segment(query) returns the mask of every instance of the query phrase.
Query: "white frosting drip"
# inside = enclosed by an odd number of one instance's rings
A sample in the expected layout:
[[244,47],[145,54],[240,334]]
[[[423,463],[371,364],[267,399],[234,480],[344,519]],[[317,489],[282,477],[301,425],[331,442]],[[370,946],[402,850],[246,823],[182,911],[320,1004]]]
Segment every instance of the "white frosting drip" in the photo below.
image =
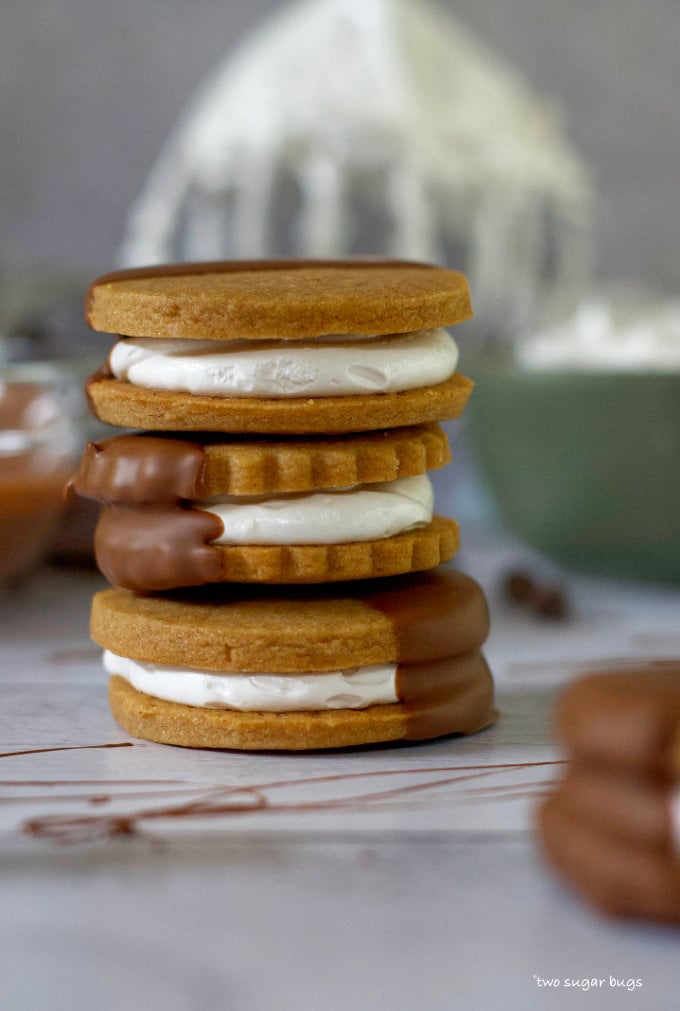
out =
[[116,343],[110,355],[110,366],[115,377],[142,387],[224,397],[262,397],[335,396],[392,392],[422,387],[442,382],[454,372],[458,358],[458,348],[447,330],[439,328],[398,335],[370,336],[341,335],[310,340],[225,341],[145,338],[130,338]]
[[431,522],[433,506],[433,487],[426,474],[338,491],[282,496],[273,498],[225,496],[191,504],[219,517],[224,525],[224,533],[212,543],[251,544],[330,544],[386,538]]
[[450,14],[423,0],[293,0],[277,8],[250,39],[229,52],[195,95],[160,154],[131,213],[121,258],[125,266],[181,260],[273,256],[336,256],[370,252],[448,264],[468,273],[475,296],[476,329],[480,335],[508,335],[522,330],[536,309],[579,293],[590,273],[592,222],[589,173],[567,143],[560,111],[551,99],[534,94],[527,83]]
[[532,370],[555,370],[680,371],[680,299],[657,300],[643,294],[632,294],[590,298],[583,303],[572,317],[523,341],[518,348],[518,360],[523,367]]
[[360,709],[375,705],[399,702],[396,690],[396,665],[378,665],[331,672],[295,674],[208,672],[172,666],[137,662],[105,650],[103,659],[106,672],[122,677],[138,690],[159,699],[204,708],[273,712]]

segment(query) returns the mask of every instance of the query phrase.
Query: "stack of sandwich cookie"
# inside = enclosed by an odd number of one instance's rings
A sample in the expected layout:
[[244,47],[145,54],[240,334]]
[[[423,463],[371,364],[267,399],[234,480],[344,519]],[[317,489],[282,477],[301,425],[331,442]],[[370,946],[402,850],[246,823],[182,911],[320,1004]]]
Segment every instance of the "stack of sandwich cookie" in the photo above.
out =
[[88,294],[87,320],[98,330],[120,334],[105,365],[87,384],[92,411],[104,422],[140,430],[89,446],[73,483],[77,492],[102,504],[95,542],[96,561],[114,587],[95,596],[92,635],[104,649],[114,715],[129,732],[148,739],[189,746],[282,749],[322,748],[473,732],[494,721],[493,682],[480,650],[488,631],[486,601],[475,581],[444,566],[459,547],[456,521],[434,514],[429,472],[450,461],[447,437],[437,422],[461,414],[473,385],[456,371],[458,348],[445,328],[471,315],[466,280],[458,273],[429,266],[386,261],[262,262],[183,265],[118,272],[95,281]]

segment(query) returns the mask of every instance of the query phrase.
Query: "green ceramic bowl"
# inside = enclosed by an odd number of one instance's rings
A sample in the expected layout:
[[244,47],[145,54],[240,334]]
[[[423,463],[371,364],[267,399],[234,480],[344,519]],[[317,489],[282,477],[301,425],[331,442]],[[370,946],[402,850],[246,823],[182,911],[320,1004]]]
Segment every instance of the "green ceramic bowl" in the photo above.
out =
[[680,583],[680,375],[663,373],[533,373],[510,370],[474,375],[477,384],[470,405],[469,437],[480,468],[508,526],[529,544],[569,568],[609,576]]

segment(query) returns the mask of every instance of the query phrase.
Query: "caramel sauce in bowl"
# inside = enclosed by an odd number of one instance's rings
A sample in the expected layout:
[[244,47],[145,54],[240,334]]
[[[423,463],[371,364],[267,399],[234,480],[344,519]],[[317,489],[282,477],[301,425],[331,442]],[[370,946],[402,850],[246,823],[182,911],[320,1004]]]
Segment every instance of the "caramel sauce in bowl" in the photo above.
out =
[[81,444],[78,416],[81,407],[77,384],[66,371],[50,364],[31,363],[0,368],[0,584],[6,584],[26,574],[42,560],[54,544],[65,508],[65,486],[74,469]]

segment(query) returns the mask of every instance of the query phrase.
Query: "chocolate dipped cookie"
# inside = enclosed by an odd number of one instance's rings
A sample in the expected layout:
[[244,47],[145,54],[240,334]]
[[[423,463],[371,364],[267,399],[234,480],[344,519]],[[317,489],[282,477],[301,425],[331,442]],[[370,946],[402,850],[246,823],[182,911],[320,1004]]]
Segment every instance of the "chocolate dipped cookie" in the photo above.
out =
[[437,571],[398,578],[312,589],[214,588],[142,598],[124,589],[104,590],[95,597],[92,615],[92,637],[104,648],[113,714],[128,732],[150,740],[192,747],[291,750],[341,747],[386,741],[427,739],[449,734],[468,734],[494,723],[493,682],[481,650],[489,629],[485,597],[474,579],[442,566]]
[[590,675],[575,682],[564,691],[556,711],[556,734],[570,761],[561,783],[538,810],[539,837],[548,860],[561,876],[594,907],[607,914],[680,923],[680,662],[661,661]]
[[121,436],[89,446],[71,485],[80,494],[103,504],[95,538],[96,559],[101,570],[113,585],[146,592],[225,581],[282,583],[327,582],[398,574],[433,567],[451,558],[459,545],[456,521],[433,515],[433,492],[425,470],[445,464],[450,456],[446,435],[437,425],[352,436],[299,440],[203,437],[182,439],[143,434]]

